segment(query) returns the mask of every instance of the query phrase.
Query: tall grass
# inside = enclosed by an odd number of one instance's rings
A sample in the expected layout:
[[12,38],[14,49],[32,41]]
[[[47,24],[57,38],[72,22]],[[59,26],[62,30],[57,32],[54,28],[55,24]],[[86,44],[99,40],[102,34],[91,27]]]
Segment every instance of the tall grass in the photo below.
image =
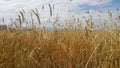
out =
[[[95,29],[95,27],[98,27],[98,26],[94,25],[93,19],[89,11],[88,15],[89,14],[90,14],[90,18],[88,20],[84,20],[86,21],[86,25],[84,26],[82,26],[80,21],[78,19],[74,18],[69,19],[65,21],[66,22],[62,24],[58,23],[58,18],[56,18],[52,25],[53,25],[55,30],[39,30],[32,28],[34,29],[23,29],[22,31],[22,24],[28,22],[26,18],[25,13],[24,11],[20,11],[20,15],[18,15],[18,21],[14,20],[11,19],[11,23],[14,25],[16,25],[16,29],[19,25],[19,30],[15,29],[11,31],[10,29],[2,29],[0,32],[0,68],[120,68],[120,30],[119,25],[111,25],[115,27],[113,28],[111,29],[109,25],[110,24],[103,24],[99,26],[100,27],[99,29]],[[42,24],[37,8],[36,10],[32,10],[31,14],[32,13],[37,17],[39,25],[40,24]],[[108,14],[110,14],[110,20],[113,20],[112,14],[109,10]],[[119,15],[115,18],[117,18],[117,21],[119,21],[120,20]],[[31,17],[32,20],[33,26],[34,22],[33,17]],[[55,29],[58,27],[62,27],[62,29]],[[114,22],[115,24],[119,23],[119,22]],[[18,22],[19,22],[19,24],[15,24]],[[53,11],[49,12],[52,13],[52,12]]]

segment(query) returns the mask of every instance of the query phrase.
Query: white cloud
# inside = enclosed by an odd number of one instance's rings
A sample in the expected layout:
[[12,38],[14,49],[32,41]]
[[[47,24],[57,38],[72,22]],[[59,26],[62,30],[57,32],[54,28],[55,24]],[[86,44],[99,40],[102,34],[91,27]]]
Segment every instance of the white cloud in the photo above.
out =
[[[18,12],[19,10],[23,9],[27,10],[27,11],[31,9],[38,8],[41,13],[42,14],[47,15],[45,16],[49,15],[49,10],[48,3],[52,4],[50,5],[55,5],[55,13],[58,13],[60,16],[65,17],[69,14],[68,11],[68,10],[73,9],[77,10],[78,7],[76,6],[81,5],[93,5],[91,6],[97,5],[106,4],[110,2],[112,0],[103,0],[102,2],[98,2],[98,0],[71,0],[73,1],[65,0],[0,0],[0,10],[1,8],[0,12],[0,16],[8,17],[11,16],[15,16]],[[44,5],[45,7],[44,12],[42,9],[41,11],[41,6]]]

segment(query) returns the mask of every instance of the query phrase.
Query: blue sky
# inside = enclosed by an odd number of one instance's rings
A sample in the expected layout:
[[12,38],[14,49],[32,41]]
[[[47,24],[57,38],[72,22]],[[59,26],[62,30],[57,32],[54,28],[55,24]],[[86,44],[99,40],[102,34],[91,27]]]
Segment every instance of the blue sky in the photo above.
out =
[[113,4],[113,7],[118,8],[120,8],[120,0],[112,0],[114,1],[110,3],[111,7],[112,7]]
[[[0,10],[1,8],[0,13],[0,17],[11,17],[9,16],[14,17],[17,13],[18,15],[19,10],[24,9],[26,11],[28,11],[35,8],[39,8],[38,9],[41,13],[45,15],[49,15],[48,10],[49,12],[49,9],[48,4],[50,3],[51,5],[55,5],[55,10],[54,10],[57,15],[57,13],[62,16],[64,15],[64,17],[68,15],[68,13],[76,13],[86,10],[90,9],[88,10],[103,9],[109,9],[107,8],[111,9],[116,8],[120,8],[120,0],[71,0],[73,1],[65,0],[0,0]],[[46,6],[45,7],[45,8],[43,11],[41,8],[42,5]]]
[[[97,10],[109,9],[113,10],[117,8],[120,8],[120,0],[111,0],[111,1],[105,4],[92,5],[86,4],[82,4],[84,5],[78,4],[76,9],[75,7],[72,11],[71,9],[72,12],[77,11],[77,12],[86,10],[90,9],[88,10],[95,10],[99,9]],[[81,8],[82,6],[82,10]]]

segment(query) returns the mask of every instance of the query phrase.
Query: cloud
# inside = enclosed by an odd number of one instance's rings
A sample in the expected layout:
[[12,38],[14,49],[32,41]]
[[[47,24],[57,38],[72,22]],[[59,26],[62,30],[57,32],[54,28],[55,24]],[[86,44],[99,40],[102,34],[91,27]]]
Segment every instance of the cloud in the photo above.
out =
[[[47,16],[49,15],[49,8],[48,4],[50,3],[51,5],[55,5],[55,9],[54,11],[57,15],[57,13],[62,17],[68,17],[66,16],[72,13],[69,13],[69,10],[74,9],[74,10],[78,10],[79,6],[78,5],[82,6],[83,5],[91,5],[89,6],[103,5],[108,3],[112,1],[113,0],[103,0],[100,2],[97,0],[71,0],[73,1],[65,0],[0,0],[0,8],[1,8],[0,12],[0,16],[2,16],[7,17],[12,16],[14,17],[19,11],[19,10],[23,9],[27,11],[31,9],[38,8],[41,14],[43,14]],[[45,8],[43,12],[41,7],[44,5]],[[82,8],[84,7],[79,7]]]

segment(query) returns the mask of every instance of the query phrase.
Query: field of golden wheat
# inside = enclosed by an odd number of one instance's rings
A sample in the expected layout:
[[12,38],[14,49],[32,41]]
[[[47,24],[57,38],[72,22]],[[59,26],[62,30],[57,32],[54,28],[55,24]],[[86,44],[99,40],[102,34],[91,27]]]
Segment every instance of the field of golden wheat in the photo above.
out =
[[[10,27],[0,29],[0,68],[120,68],[120,26],[115,24],[119,23],[119,22],[114,22],[114,25],[108,26],[110,24],[102,23],[104,24],[100,26],[101,28],[99,29],[97,25],[92,24],[92,19],[90,15],[90,17],[87,21],[86,19],[86,25],[85,27],[78,24],[77,23],[77,26],[72,25],[75,24],[76,20],[72,19],[68,21],[65,22],[65,27],[61,25],[59,25],[58,21],[57,17],[54,22],[50,23],[53,25],[53,29],[49,30],[45,29],[45,27],[35,28],[34,27],[34,26],[30,26],[33,28],[27,29],[22,29],[22,23],[29,23],[25,17],[24,15],[24,11],[20,11],[20,15],[18,15],[18,19],[14,20],[11,19],[11,26],[13,25],[16,27],[14,28],[8,28]],[[32,10],[32,12],[36,17],[39,24],[41,25],[42,22],[41,22],[38,11]],[[120,20],[120,16],[118,15],[115,19],[118,21]],[[108,12],[111,21],[112,15],[112,13]],[[34,22],[32,17],[31,16],[31,21],[32,25],[34,25]],[[59,26],[60,28],[61,29],[56,28]],[[79,20],[76,21],[79,22]],[[112,28],[114,26],[113,30]],[[73,22],[70,21],[72,20]]]

